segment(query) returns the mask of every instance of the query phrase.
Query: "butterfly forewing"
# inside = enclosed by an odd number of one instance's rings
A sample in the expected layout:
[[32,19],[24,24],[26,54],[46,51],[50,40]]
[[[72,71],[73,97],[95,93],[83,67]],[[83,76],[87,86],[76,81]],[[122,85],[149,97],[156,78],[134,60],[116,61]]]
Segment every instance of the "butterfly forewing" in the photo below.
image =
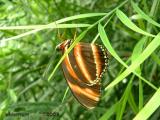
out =
[[80,71],[83,75],[85,79],[85,82],[89,84],[90,83],[94,80],[96,79],[96,63],[95,63],[93,54],[91,45],[87,43],[80,43],[76,45],[73,50],[74,51],[74,55],[77,62],[77,65],[80,69]]

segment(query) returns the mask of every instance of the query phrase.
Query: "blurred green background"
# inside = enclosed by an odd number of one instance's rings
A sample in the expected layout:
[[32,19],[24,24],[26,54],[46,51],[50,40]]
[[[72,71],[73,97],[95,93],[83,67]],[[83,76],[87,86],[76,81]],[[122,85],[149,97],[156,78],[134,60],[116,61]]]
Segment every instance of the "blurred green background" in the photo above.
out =
[[[41,30],[25,36],[19,36],[34,29],[38,29],[38,25],[46,25],[60,19],[68,18],[69,16],[86,14],[88,16],[92,13],[107,13],[112,11],[111,15],[101,22],[103,25],[108,21],[105,31],[109,39],[112,46],[122,60],[128,63],[128,66],[131,63],[130,58],[136,45],[144,36],[128,28],[120,21],[115,13],[115,9],[122,5],[119,9],[123,11],[128,18],[141,29],[155,35],[160,31],[160,27],[154,26],[137,14],[131,4],[130,0],[126,1],[122,0],[0,0],[0,71],[0,118],[7,120],[28,120],[28,118],[38,120],[50,120],[54,119],[69,120],[108,120],[121,120],[119,119],[128,120],[133,119],[149,100],[155,92],[155,90],[132,74],[128,76],[113,88],[106,91],[103,89],[125,70],[125,66],[121,65],[111,54],[109,61],[109,66],[102,79],[102,95],[101,100],[95,109],[88,110],[80,105],[75,99],[69,90],[65,96],[67,85],[60,66],[59,66],[49,82],[48,79],[61,57],[61,54],[55,50],[56,45],[62,42],[62,39],[57,36],[64,33],[63,39],[73,39],[76,30],[78,37],[87,27],[81,27],[66,28],[64,27],[57,29],[50,28]],[[157,88],[160,84],[160,50],[159,48],[140,66],[140,74],[152,84],[154,84]],[[160,23],[160,18],[159,14],[160,10],[159,0],[135,0],[135,2],[147,16]],[[64,22],[68,24],[77,24],[79,23],[92,25],[104,16],[99,16],[87,17],[82,19],[76,18],[75,20]],[[86,42],[92,42],[98,33],[97,24],[96,26],[90,29],[81,41]],[[160,119],[160,109],[156,109],[149,119],[154,120]],[[18,112],[29,113],[29,116],[6,116],[10,113]],[[146,35],[146,41],[143,45],[144,49],[148,45],[152,38]],[[98,38],[95,43],[103,44],[100,38]],[[132,79],[130,90],[126,89]],[[2,27],[9,27],[15,25],[14,29],[10,28],[6,29]],[[50,114],[55,114],[50,116],[44,115],[45,113]],[[32,25],[32,29],[28,28]],[[17,39],[13,36],[18,36]],[[7,41],[8,37],[11,39]]]

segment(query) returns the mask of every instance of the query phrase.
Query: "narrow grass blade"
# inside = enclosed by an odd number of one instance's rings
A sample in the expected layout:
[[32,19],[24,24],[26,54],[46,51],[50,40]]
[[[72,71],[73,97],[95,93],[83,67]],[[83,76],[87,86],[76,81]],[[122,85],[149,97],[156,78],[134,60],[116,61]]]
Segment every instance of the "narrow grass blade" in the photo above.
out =
[[75,20],[76,19],[80,19],[92,17],[99,16],[104,16],[108,13],[86,13],[88,14],[84,14],[76,15],[64,18],[57,21],[56,22],[57,24],[62,23],[69,21]]
[[147,36],[154,37],[156,36],[154,35],[149,33],[141,29],[134,24],[122,11],[117,9],[116,14],[117,16],[123,24],[132,30],[136,32]]
[[109,42],[108,38],[107,37],[104,29],[102,25],[100,24],[98,25],[98,29],[100,36],[100,37],[103,43],[112,56],[114,56],[114,58],[118,60],[122,65],[127,67],[127,66],[116,53],[115,50],[114,50]]
[[54,25],[56,24],[52,25],[35,25],[21,26],[11,26],[5,27],[7,26],[1,27],[0,26],[0,30],[18,30],[27,29],[25,30],[30,29],[46,29],[53,28],[51,29],[56,28],[75,28],[84,27],[88,27],[91,25],[89,24],[84,24],[78,23],[76,24],[60,24]]
[[63,97],[62,102],[62,104],[69,90],[69,88],[68,86],[65,92]]
[[152,112],[153,114],[155,110],[158,109],[159,105],[160,107],[160,88],[159,88],[149,101],[143,108],[136,116],[133,120],[145,120],[149,118],[152,114]]
[[142,18],[146,20],[150,23],[158,27],[160,27],[160,24],[155,21],[142,11],[138,6],[139,5],[137,5],[132,1],[131,0],[131,4],[133,8]]
[[135,101],[133,96],[131,91],[128,98],[128,102],[130,106],[131,107],[133,112],[134,112],[134,114],[138,113],[138,108]]
[[139,80],[139,109],[140,111],[143,107],[143,85],[141,80]]
[[[37,26],[29,26],[28,29],[33,29],[34,27],[37,29],[29,31],[16,36],[4,39],[1,40],[0,43],[2,42],[6,42],[11,40],[15,40],[28,35],[35,33],[41,30],[52,28],[55,28],[53,29],[58,28],[71,28],[86,27],[90,27],[90,25],[88,24],[51,24],[53,25],[47,24],[49,25]],[[27,28],[27,26],[24,26],[16,28],[19,29],[23,28],[21,29]],[[12,28],[8,27],[10,28],[3,28],[6,29],[16,29],[15,27],[10,27]]]

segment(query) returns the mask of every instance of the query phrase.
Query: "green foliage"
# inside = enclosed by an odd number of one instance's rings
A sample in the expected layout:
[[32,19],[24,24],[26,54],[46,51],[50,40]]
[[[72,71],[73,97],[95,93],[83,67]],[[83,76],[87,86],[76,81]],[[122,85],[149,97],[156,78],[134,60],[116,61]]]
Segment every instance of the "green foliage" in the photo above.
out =
[[[145,119],[158,120],[160,117],[160,73],[160,32],[160,17],[158,12],[160,11],[160,0],[154,0],[148,1],[144,0],[140,1],[136,0],[90,0],[88,1],[82,0],[0,0],[0,86],[0,119],[9,120],[24,120],[29,117],[36,120],[42,119],[46,119],[50,120],[55,119],[68,120],[73,119],[86,120],[128,120],[132,119],[137,120],[147,120]],[[103,44],[107,49],[109,53],[109,67],[102,80],[102,95],[101,100],[95,109],[91,110],[84,108],[76,101],[68,88],[62,72],[60,68],[61,63],[65,57],[79,41]],[[72,39],[76,30],[77,35],[73,43],[62,57],[54,48],[59,44],[61,39]],[[65,33],[63,38],[58,38],[58,33]]]

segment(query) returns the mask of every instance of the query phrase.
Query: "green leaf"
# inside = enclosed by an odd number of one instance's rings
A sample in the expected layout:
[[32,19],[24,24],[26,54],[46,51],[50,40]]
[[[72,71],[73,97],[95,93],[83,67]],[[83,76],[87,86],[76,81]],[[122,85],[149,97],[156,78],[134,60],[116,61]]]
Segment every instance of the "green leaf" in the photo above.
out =
[[160,24],[155,21],[142,11],[132,0],[131,3],[131,4],[133,8],[142,18],[146,20],[150,23],[158,27],[160,27]]
[[128,100],[129,104],[132,109],[132,110],[135,114],[138,113],[138,108],[135,101],[133,96],[132,93],[133,92],[130,92]]
[[155,110],[158,109],[159,105],[160,107],[160,88],[159,88],[149,101],[143,108],[136,116],[133,120],[145,120],[149,118],[152,114],[152,112],[153,114]]
[[136,32],[147,36],[154,37],[156,36],[154,35],[149,33],[141,29],[134,24],[122,11],[117,9],[116,14],[119,19],[120,19],[123,24],[132,30]]
[[142,109],[143,105],[143,85],[141,80],[139,80],[139,110]]

